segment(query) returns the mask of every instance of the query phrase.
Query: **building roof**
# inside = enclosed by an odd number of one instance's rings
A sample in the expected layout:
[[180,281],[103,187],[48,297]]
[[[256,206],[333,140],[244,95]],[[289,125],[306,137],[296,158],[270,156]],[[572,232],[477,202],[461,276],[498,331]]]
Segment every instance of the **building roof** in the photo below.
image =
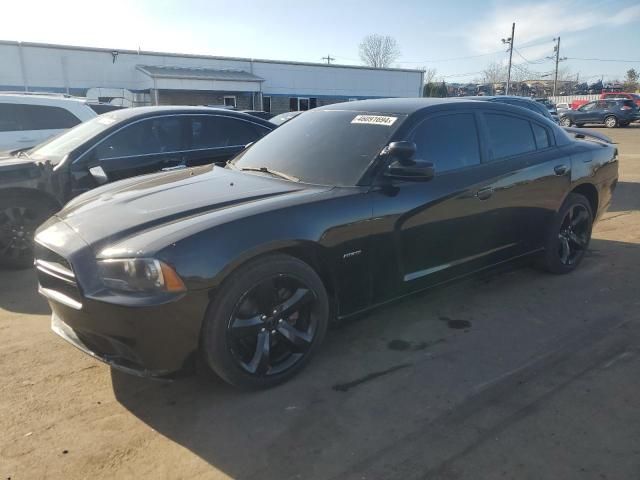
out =
[[165,78],[206,80],[235,81],[262,82],[265,80],[253,74],[242,70],[224,70],[195,67],[167,66],[137,65],[137,69],[153,78]]
[[368,66],[355,65],[333,64],[306,62],[281,60],[249,58],[243,57],[232,57],[198,54],[189,54],[166,52],[156,52],[152,51],[94,47],[87,47],[71,45],[54,44],[33,42],[24,42],[8,40],[0,40],[0,45],[11,45],[27,47],[46,48],[51,48],[82,51],[90,51],[108,53],[116,52],[126,54],[164,56],[206,59],[238,61],[251,62],[296,65],[302,65],[331,68],[340,68],[357,69],[379,71],[390,71],[414,73],[424,73],[424,70],[417,69],[397,68],[375,68]]

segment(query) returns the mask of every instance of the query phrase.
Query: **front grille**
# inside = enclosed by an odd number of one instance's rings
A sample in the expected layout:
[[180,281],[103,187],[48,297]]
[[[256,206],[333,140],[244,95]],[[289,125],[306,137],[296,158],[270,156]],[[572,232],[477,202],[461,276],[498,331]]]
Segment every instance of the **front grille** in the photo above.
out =
[[41,291],[44,295],[74,308],[80,309],[82,301],[82,294],[77,284],[76,279],[71,266],[69,262],[61,256],[42,245],[36,244],[36,257],[35,264],[39,283]]

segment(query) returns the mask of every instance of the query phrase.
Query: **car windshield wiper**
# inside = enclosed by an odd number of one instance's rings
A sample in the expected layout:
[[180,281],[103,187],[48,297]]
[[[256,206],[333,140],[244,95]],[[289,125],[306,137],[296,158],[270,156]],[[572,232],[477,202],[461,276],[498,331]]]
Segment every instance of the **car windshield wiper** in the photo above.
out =
[[242,171],[253,171],[266,173],[275,176],[291,181],[296,182],[300,182],[300,179],[296,177],[264,167],[244,167],[239,169]]

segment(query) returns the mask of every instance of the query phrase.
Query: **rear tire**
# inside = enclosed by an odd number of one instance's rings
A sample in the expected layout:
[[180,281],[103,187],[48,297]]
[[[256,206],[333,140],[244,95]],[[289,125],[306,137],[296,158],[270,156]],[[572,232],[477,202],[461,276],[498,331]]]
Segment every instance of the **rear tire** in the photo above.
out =
[[571,119],[568,117],[562,117],[560,120],[560,125],[564,127],[571,127],[572,123]]
[[614,128],[618,126],[618,120],[615,116],[609,115],[611,116],[607,116],[604,120],[604,123],[607,128]]
[[17,195],[6,195],[0,196],[0,266],[16,269],[26,269],[33,265],[34,255],[33,251],[35,230],[56,211],[56,207],[40,199],[23,194]]
[[544,251],[541,260],[541,265],[546,271],[556,274],[565,274],[574,270],[581,262],[587,249],[590,240],[593,223],[593,214],[590,203],[587,198],[580,194],[570,193],[551,223],[545,239]]
[[205,364],[226,382],[243,389],[258,389],[269,388],[288,380],[302,369],[318,349],[326,333],[329,316],[329,306],[328,295],[320,278],[310,266],[297,258],[282,254],[275,254],[256,259],[240,267],[228,277],[217,291],[205,318],[201,334],[201,349]]

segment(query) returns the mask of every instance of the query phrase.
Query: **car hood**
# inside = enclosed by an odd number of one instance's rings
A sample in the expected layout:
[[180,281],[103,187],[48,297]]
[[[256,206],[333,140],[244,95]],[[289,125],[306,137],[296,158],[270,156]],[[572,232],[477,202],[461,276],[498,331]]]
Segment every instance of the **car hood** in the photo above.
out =
[[257,202],[279,196],[302,195],[328,189],[312,187],[259,174],[251,174],[208,165],[200,167],[137,177],[101,187],[84,194],[67,204],[57,216],[75,231],[88,243],[95,246],[107,244],[131,235],[169,223],[176,223],[183,219],[200,216],[216,211],[226,211],[249,202]]
[[0,158],[0,171],[5,171],[22,169],[27,168],[32,168],[39,163],[27,158],[7,155],[2,155]]

